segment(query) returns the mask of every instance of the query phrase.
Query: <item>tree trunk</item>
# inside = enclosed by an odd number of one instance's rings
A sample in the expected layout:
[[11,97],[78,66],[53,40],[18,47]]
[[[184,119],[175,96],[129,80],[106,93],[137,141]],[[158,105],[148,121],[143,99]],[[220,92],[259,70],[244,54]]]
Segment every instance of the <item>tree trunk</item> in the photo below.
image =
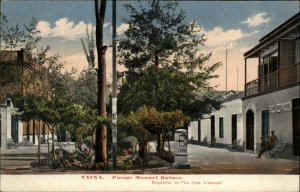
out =
[[159,157],[162,153],[163,149],[163,145],[162,141],[163,143],[162,133],[158,133],[157,138],[158,136],[157,143],[157,151]]
[[[100,9],[99,11],[98,0],[94,0],[95,4],[96,27],[96,45],[98,58],[98,69],[97,73],[98,79],[98,86],[97,103],[97,107],[99,111],[98,114],[99,116],[106,117],[106,103],[105,99],[106,95],[106,70],[105,55],[107,46],[103,46],[103,27],[105,15],[106,5],[106,0],[101,0],[100,5]],[[95,159],[95,163],[103,163],[105,166],[107,163],[107,130],[106,125],[98,124],[96,130],[96,140]]]

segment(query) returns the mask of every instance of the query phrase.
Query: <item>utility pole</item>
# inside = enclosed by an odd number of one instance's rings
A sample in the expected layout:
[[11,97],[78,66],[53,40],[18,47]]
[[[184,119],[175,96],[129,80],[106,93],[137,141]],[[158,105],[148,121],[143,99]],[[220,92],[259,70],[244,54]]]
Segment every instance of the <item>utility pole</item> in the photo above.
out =
[[113,169],[116,169],[116,159],[117,137],[117,77],[116,58],[116,0],[112,0],[112,50],[112,74],[113,78],[112,83],[113,81],[112,88],[112,153],[113,165]]
[[226,49],[226,70],[225,74],[226,72],[225,77],[225,90],[227,93],[227,61],[228,49]]
[[238,71],[239,71],[237,66],[237,93],[238,91]]
[[[226,67],[225,65],[226,69],[226,70],[225,74],[226,72],[225,77],[225,91],[227,92],[228,91],[227,88],[227,68],[228,54],[228,45],[226,45]],[[229,49],[233,48],[232,47],[232,43],[230,43]]]

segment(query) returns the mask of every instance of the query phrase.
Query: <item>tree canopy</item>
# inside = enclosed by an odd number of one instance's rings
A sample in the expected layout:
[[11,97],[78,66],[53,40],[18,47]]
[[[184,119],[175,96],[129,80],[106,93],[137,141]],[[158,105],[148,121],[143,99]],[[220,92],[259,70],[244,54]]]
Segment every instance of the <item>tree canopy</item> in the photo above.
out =
[[137,8],[130,4],[124,5],[131,15],[128,19],[124,18],[124,21],[129,27],[125,34],[125,38],[120,41],[119,46],[119,53],[120,63],[124,65],[127,69],[126,76],[126,81],[121,88],[119,96],[119,111],[126,113],[136,110],[144,105],[154,107],[160,111],[173,111],[179,109],[191,117],[196,118],[201,116],[201,114],[209,112],[216,108],[220,108],[220,103],[211,99],[210,93],[215,89],[208,84],[210,79],[217,77],[214,73],[216,69],[220,66],[220,62],[210,65],[206,64],[212,53],[206,54],[199,52],[205,43],[206,37],[201,33],[201,29],[195,22],[186,24],[185,18],[185,14],[183,10],[177,10],[178,3],[173,1],[164,1],[154,0],[148,2],[148,7],[144,7],[140,6]]

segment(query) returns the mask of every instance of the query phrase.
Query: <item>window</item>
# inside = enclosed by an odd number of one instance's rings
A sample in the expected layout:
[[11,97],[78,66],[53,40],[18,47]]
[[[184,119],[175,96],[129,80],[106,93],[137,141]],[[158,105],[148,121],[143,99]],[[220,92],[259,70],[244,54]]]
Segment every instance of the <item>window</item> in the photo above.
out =
[[268,57],[264,59],[263,60],[263,76],[265,76],[269,73],[268,69],[269,61],[269,57]]
[[221,117],[219,119],[219,138],[224,138],[224,119],[225,118]]
[[278,67],[278,62],[277,61],[278,55],[276,51],[274,54],[270,55],[270,73],[277,71]]
[[278,70],[278,63],[277,58],[278,60],[278,54],[277,50],[275,50],[271,52],[273,53],[268,54],[263,57],[261,61],[263,63],[260,65],[260,69],[259,75],[261,76],[265,76],[269,74]]
[[279,64],[280,69],[284,68],[290,65],[295,64],[295,56],[296,44],[295,40],[289,39],[281,39],[280,42],[280,66]]

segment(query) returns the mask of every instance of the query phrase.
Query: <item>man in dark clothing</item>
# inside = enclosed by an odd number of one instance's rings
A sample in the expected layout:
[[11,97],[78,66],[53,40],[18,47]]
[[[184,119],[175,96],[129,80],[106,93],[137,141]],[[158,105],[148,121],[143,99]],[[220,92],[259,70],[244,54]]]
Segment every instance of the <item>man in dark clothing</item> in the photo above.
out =
[[258,158],[260,158],[262,154],[266,151],[268,151],[272,149],[274,145],[278,142],[278,138],[275,134],[275,132],[273,129],[271,132],[271,136],[269,138],[265,138],[261,137],[261,148],[257,157]]
[[261,137],[261,148],[257,157],[258,158],[260,158],[262,154],[266,151],[267,151],[271,150],[272,146],[271,145],[270,140],[269,138],[265,138]]

